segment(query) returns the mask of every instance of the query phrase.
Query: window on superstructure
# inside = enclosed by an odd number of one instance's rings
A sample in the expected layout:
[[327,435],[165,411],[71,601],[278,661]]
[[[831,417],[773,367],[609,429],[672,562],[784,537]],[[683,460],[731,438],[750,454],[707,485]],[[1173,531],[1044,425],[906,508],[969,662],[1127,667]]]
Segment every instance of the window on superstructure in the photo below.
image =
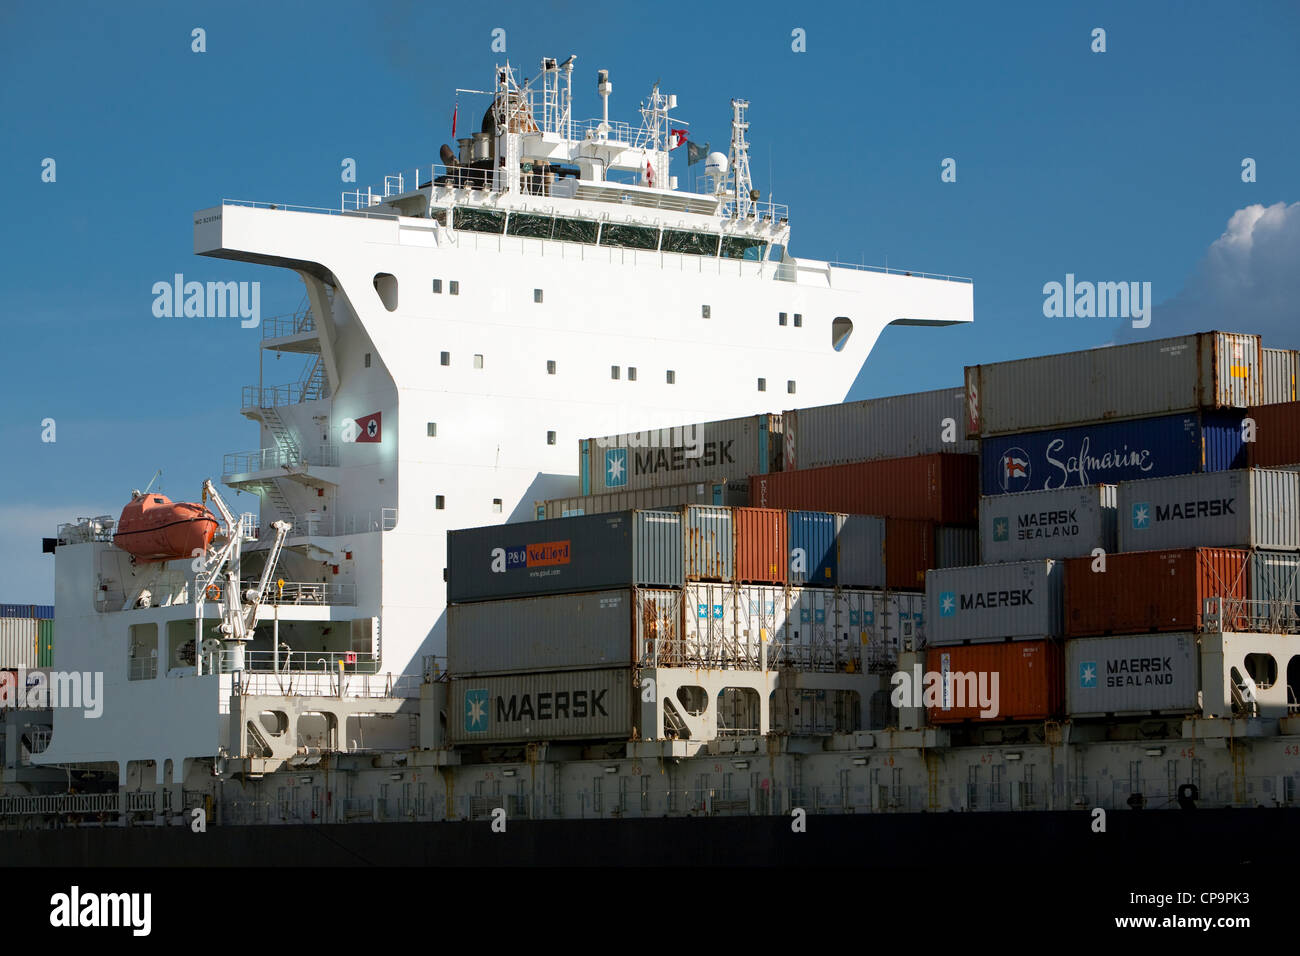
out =
[[364,368],[371,368],[371,353],[367,352],[368,353],[364,353],[363,362]]
[[435,510],[445,510],[445,495],[435,495]]
[[505,230],[506,216],[504,212],[457,206],[455,218],[455,226],[457,230],[497,234],[502,234]]
[[780,326],[785,326],[787,323],[787,313],[783,312],[780,312],[778,318],[778,322]]
[[553,229],[553,218],[546,216],[511,213],[505,232],[509,235],[546,239],[551,237]]
[[557,440],[557,435],[556,431],[552,430],[547,430],[547,445],[555,445]]
[[793,323],[794,327],[802,327],[802,314],[796,313],[793,317]]
[[432,438],[437,437],[437,422],[427,422],[427,436]]
[[432,292],[436,294],[442,294],[442,279],[432,279]]
[[787,383],[787,390],[789,394],[795,394],[796,390],[796,382],[793,380],[789,380]]
[[634,367],[629,367],[627,377],[628,381],[637,381],[637,369]]
[[666,370],[666,383],[670,385],[675,384],[675,370]]
[[474,368],[478,369],[482,369],[484,366],[484,358],[482,354],[474,354]]
[[750,237],[724,236],[722,240],[720,254],[722,258],[758,261],[762,259],[767,243]]
[[557,240],[590,244],[596,244],[599,230],[598,223],[586,220],[558,218],[554,222],[554,229],[552,237]]
[[547,375],[556,375],[557,365],[555,360],[548,360],[546,364]]
[[493,513],[501,513],[503,509],[503,502],[501,498],[493,499]]
[[606,224],[601,232],[600,245],[605,246],[650,250],[658,249],[659,239],[659,230],[655,228],[617,224]]
[[534,289],[534,302],[539,304],[543,302],[543,289]]
[[449,283],[449,295],[459,295],[459,282],[456,280],[451,280]]
[[677,230],[664,230],[661,248],[663,251],[694,255],[713,256],[717,255],[719,238],[717,234]]
[[702,305],[702,318],[707,319],[711,318],[711,307],[708,305]]
[[619,366],[611,366],[611,379],[616,380],[620,380],[621,370]]
[[443,366],[450,366],[450,353],[446,351],[440,352],[440,364]]
[[757,379],[757,390],[761,392],[766,391],[766,379],[761,377]]

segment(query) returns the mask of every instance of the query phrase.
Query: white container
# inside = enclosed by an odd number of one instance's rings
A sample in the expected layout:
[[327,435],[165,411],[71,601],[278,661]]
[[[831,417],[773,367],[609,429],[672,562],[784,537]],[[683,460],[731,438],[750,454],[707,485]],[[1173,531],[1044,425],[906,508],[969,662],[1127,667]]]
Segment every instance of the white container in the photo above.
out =
[[840,591],[837,597],[836,625],[839,638],[836,646],[842,660],[855,659],[865,672],[896,664],[900,651],[916,650],[924,636],[925,596],[919,593],[871,591]]
[[31,618],[0,618],[0,668],[36,668],[38,661],[37,641],[38,625],[36,620]]
[[1256,548],[1283,551],[1300,550],[1300,475],[1293,471],[1256,468],[1170,477],[1120,483],[1118,491],[1118,543],[1121,551],[1146,551],[1197,547]]
[[1300,395],[1297,391],[1300,386],[1300,353],[1294,350],[1265,348],[1262,350],[1263,360],[1262,405],[1293,402],[1300,399]]
[[980,500],[980,533],[981,559],[985,564],[1046,558],[1060,559],[1090,555],[1097,547],[1108,553],[1116,551],[1116,487],[1113,483],[1055,490],[985,496]]
[[1131,636],[1082,638],[1069,641],[1066,646],[1066,691],[1067,713],[1072,717],[1191,713],[1198,710],[1198,649],[1195,635],[1187,633],[1160,633]]
[[931,646],[1012,639],[1048,638],[1061,635],[1063,627],[1063,594],[1064,564],[1049,559],[927,571],[926,579],[927,612],[926,639]]
[[780,586],[715,583],[688,583],[683,590],[683,653],[680,659],[659,660],[661,666],[732,668],[755,668],[759,666],[765,643],[770,667],[780,659],[787,609],[785,589]]

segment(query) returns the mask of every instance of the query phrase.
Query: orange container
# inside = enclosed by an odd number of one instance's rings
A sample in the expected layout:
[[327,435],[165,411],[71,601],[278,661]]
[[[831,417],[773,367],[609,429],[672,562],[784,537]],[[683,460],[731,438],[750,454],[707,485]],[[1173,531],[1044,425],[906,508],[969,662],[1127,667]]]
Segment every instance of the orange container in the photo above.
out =
[[[935,724],[980,721],[1044,720],[1062,715],[1064,705],[1063,649],[1057,641],[1035,640],[930,648],[926,653],[927,671],[939,674],[940,688],[945,674],[948,678],[947,701],[936,707],[926,707],[930,721]],[[981,701],[981,689],[985,700],[990,700],[994,706],[985,707]],[[986,709],[990,716],[981,716]]]
[[781,509],[737,507],[732,510],[735,533],[735,580],[740,583],[756,583],[783,584],[787,582],[789,558],[787,521],[785,512]]
[[[1218,596],[1231,600],[1246,600],[1249,592],[1248,552],[1243,550],[1203,548],[1161,551],[1133,552],[1107,555],[1105,573],[1092,570],[1093,557],[1067,559],[1065,573],[1065,635],[1072,637],[1155,632],[1201,630],[1204,598]],[[1245,618],[1224,621],[1225,629],[1246,629]]]
[[892,590],[924,591],[926,571],[935,567],[934,539],[935,525],[929,521],[887,518],[885,525],[885,560],[886,586]]

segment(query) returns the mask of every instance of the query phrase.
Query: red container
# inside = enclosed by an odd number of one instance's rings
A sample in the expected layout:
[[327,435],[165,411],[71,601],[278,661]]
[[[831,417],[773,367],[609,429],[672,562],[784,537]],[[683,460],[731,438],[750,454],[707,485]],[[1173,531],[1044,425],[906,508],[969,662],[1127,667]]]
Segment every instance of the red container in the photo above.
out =
[[[1036,640],[930,648],[926,653],[927,671],[939,674],[941,695],[943,675],[948,675],[948,706],[926,707],[930,721],[935,724],[977,721],[1045,720],[1062,715],[1064,707],[1064,669],[1062,646],[1056,641]],[[996,705],[986,708],[990,715],[982,716],[986,709],[980,702],[979,687],[983,687],[986,698]],[[958,678],[958,674],[975,674],[975,682]],[[995,673],[997,677],[995,688],[992,677]]]
[[[1248,551],[1204,548],[1162,551],[1133,552],[1107,555],[1105,573],[1093,571],[1094,557],[1082,557],[1065,560],[1065,633],[1067,637],[1155,632],[1201,630],[1204,598],[1216,596],[1244,601],[1249,594]],[[1224,629],[1246,629],[1245,618],[1224,620]]]
[[740,583],[785,584],[788,577],[787,570],[789,561],[787,513],[779,509],[737,507],[732,509],[735,533],[735,580]]
[[934,536],[934,522],[892,518],[887,518],[885,524],[885,565],[886,585],[889,590],[924,590],[926,571],[935,567]]
[[876,515],[957,525],[977,524],[979,468],[978,455],[935,454],[751,476],[750,481],[751,504],[766,507]]
[[1300,463],[1300,401],[1251,408],[1248,414],[1255,421],[1255,441],[1245,443],[1248,465],[1252,467],[1274,467]]

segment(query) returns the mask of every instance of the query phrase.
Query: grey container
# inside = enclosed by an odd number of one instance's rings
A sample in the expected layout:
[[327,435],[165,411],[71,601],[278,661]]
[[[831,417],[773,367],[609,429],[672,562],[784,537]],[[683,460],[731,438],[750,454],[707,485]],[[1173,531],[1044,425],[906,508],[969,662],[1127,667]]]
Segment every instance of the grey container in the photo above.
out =
[[763,414],[753,416],[581,440],[580,445],[580,491],[584,496],[616,491],[675,485],[693,481],[746,480],[750,475],[781,471],[783,451],[781,415]]
[[957,568],[928,570],[926,576],[927,618],[925,635],[930,646],[1015,639],[1047,638],[1061,635],[1063,627],[1063,595],[1064,565],[1058,561],[1037,560]]
[[1293,350],[1264,348],[1262,352],[1263,358],[1262,404],[1289,403],[1300,399],[1297,388],[1300,383],[1300,352]]
[[972,566],[980,563],[979,550],[979,533],[977,529],[960,527],[938,526],[935,530],[935,566],[940,569]]
[[1199,710],[1199,654],[1195,636],[1188,633],[1162,633],[1141,635],[1074,639],[1066,643],[1066,707],[1070,717],[1193,713]]
[[1250,558],[1250,598],[1252,602],[1252,614],[1269,632],[1294,632],[1300,624],[1300,553],[1258,549],[1252,552]]
[[38,667],[38,621],[33,618],[0,618],[0,668]]
[[546,519],[631,510],[656,510],[673,509],[688,504],[706,504],[728,506],[744,506],[748,504],[748,480],[690,482],[682,484],[625,491],[614,491],[601,494],[549,500],[538,504],[538,519]]
[[508,524],[448,532],[447,594],[449,603],[500,599],[550,593],[574,593],[640,585],[676,586],[683,581],[683,540],[681,515],[675,512],[637,511]]
[[631,668],[516,675],[452,678],[449,697],[448,736],[454,744],[465,745],[576,739],[591,740],[625,740],[631,737],[633,716],[633,685]]
[[884,588],[886,583],[885,564],[885,538],[886,520],[881,517],[862,515],[837,514],[836,519],[836,539],[838,554],[837,583],[842,588]]
[[1207,332],[1173,338],[990,364],[965,367],[967,435],[991,436],[1112,420],[1147,417],[1204,409],[1249,407],[1262,401],[1262,347],[1258,335]]
[[681,515],[681,530],[684,541],[684,560],[685,580],[713,580],[727,582],[734,580],[735,548],[734,518],[730,509],[722,506],[684,506]]
[[1118,489],[1118,543],[1121,551],[1141,551],[1204,547],[1300,550],[1300,475],[1293,471],[1257,468],[1121,482]]
[[981,561],[991,563],[1046,558],[1062,559],[1089,555],[1098,547],[1111,554],[1117,548],[1116,507],[1117,485],[1102,484],[1053,490],[986,496],[980,499],[980,526]]
[[964,427],[964,391],[959,387],[786,411],[782,415],[785,444],[784,470],[812,468],[845,463],[948,452],[978,454],[978,444],[966,438]]

